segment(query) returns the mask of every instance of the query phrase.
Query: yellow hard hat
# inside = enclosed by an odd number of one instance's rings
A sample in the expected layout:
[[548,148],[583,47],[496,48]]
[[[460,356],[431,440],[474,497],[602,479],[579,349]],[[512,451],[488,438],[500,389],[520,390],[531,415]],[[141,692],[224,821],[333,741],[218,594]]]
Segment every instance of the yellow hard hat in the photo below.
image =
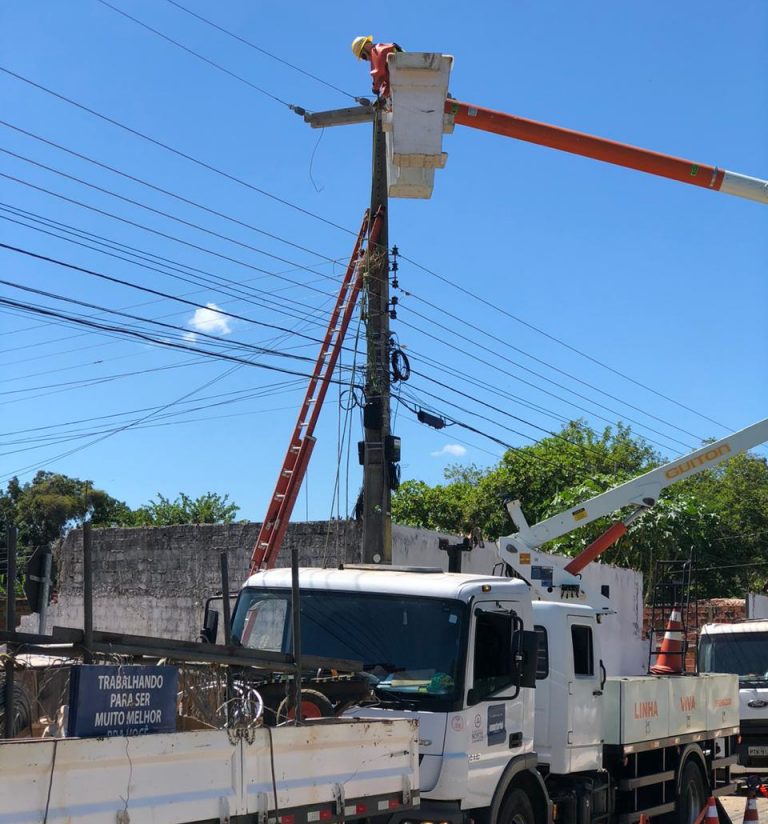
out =
[[358,36],[352,41],[351,48],[353,53],[358,60],[362,59],[362,53],[363,49],[366,44],[372,44],[373,40],[372,34],[367,36]]

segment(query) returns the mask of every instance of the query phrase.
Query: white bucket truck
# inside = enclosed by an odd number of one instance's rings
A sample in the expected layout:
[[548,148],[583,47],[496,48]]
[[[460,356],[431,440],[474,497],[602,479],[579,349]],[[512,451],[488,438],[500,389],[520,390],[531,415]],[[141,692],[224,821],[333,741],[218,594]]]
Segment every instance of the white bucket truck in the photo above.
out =
[[[300,570],[302,648],[307,654],[363,661],[367,696],[345,709],[338,700],[333,710],[357,718],[419,718],[421,809],[399,816],[406,821],[496,824],[595,824],[602,821],[632,824],[644,816],[667,816],[684,824],[693,822],[709,797],[732,791],[730,773],[739,726],[737,677],[732,674],[606,677],[596,625],[617,610],[602,593],[586,593],[578,572],[627,530],[628,524],[656,502],[661,489],[768,439],[768,419],[665,465],[532,527],[527,524],[517,501],[508,506],[518,532],[499,541],[500,557],[519,578],[496,577],[382,566]],[[291,647],[291,571],[269,568],[252,574],[242,588],[234,611],[232,633],[239,644],[286,653]],[[536,549],[542,544],[629,504],[637,509],[587,548],[584,558],[545,567]],[[326,678],[331,696],[338,674],[331,672],[311,681],[314,696]]]

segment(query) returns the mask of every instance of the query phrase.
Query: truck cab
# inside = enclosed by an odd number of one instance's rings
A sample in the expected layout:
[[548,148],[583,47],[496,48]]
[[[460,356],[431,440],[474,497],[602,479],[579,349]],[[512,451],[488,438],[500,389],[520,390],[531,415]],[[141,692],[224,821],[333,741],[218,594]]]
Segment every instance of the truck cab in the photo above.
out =
[[737,746],[739,761],[733,772],[768,772],[768,620],[757,619],[730,623],[716,623],[704,625],[701,629],[698,651],[698,672],[703,673],[733,673],[739,677],[739,690],[740,741]]
[[[490,808],[501,803],[516,778],[530,788],[532,813],[543,822],[547,817],[546,795],[534,748],[534,693],[537,644],[529,589],[523,581],[488,576],[445,573],[439,570],[346,568],[341,570],[300,569],[302,649],[309,654],[362,661],[369,694],[355,706],[335,706],[333,711],[347,716],[419,718],[419,731],[422,816],[434,820],[433,804],[439,808],[440,820],[462,820],[465,810]],[[233,638],[244,645],[266,650],[291,651],[291,570],[274,569],[252,575],[242,589],[233,616]]]

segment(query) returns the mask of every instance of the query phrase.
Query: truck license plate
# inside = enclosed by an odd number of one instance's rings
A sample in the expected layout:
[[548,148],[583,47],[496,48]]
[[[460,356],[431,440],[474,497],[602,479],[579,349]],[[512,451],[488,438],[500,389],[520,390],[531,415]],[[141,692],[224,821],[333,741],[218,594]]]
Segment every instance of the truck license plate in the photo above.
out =
[[763,746],[754,745],[747,748],[749,756],[768,756],[768,746],[762,745]]

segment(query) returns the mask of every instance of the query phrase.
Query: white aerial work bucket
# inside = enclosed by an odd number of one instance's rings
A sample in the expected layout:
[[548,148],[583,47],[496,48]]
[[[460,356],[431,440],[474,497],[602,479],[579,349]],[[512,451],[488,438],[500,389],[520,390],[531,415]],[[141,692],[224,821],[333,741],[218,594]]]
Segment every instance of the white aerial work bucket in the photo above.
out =
[[391,197],[430,198],[434,185],[434,169],[444,167],[448,155],[442,151],[442,134],[453,131],[453,119],[444,113],[453,56],[436,53],[410,52],[395,52],[389,55],[388,62],[391,97],[391,110],[384,113],[382,126],[386,133],[388,162],[388,192]]

